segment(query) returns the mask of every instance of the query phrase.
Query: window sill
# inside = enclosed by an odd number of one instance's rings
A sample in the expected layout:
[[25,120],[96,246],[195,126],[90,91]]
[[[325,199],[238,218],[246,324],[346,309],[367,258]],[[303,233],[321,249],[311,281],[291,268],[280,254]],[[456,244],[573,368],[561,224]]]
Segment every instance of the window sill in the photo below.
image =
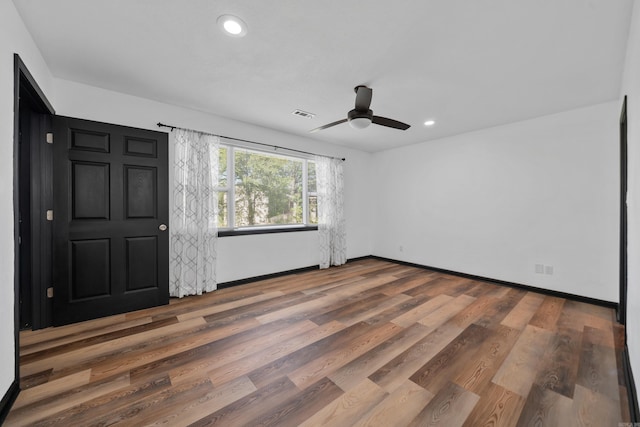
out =
[[295,226],[273,227],[258,227],[248,228],[230,229],[218,230],[218,237],[242,236],[245,235],[271,234],[276,233],[298,232],[307,231],[314,231],[318,230],[318,225],[310,225],[308,226]]

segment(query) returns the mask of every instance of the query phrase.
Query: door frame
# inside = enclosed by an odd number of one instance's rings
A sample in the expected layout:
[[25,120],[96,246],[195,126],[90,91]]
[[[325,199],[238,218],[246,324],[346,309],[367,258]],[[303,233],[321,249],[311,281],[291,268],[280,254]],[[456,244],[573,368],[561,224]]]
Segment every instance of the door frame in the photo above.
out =
[[620,153],[620,230],[619,244],[620,246],[619,253],[619,283],[620,289],[617,319],[620,324],[626,325],[627,305],[627,284],[628,280],[627,276],[628,268],[627,239],[627,222],[628,218],[627,205],[628,173],[627,123],[627,96],[625,95],[623,101],[621,110],[619,127],[620,131],[619,139]]
[[[19,341],[20,319],[20,272],[21,258],[19,229],[20,185],[20,164],[19,159],[20,145],[20,99],[28,99],[35,112],[44,116],[55,114],[54,110],[41,89],[18,54],[14,54],[14,137],[13,180],[14,232],[14,311],[15,353],[15,381],[19,382]],[[41,298],[33,297],[33,313],[35,326],[35,316],[37,316],[38,328],[46,327],[46,316],[41,316],[42,310]],[[40,242],[43,247],[51,247],[50,235],[47,242],[47,235],[38,231],[32,237],[32,241]],[[40,289],[32,289],[34,295],[41,295]],[[42,167],[35,169],[36,174],[41,175]],[[41,212],[32,212],[32,219],[34,213],[41,216]],[[31,144],[38,143],[31,138]]]

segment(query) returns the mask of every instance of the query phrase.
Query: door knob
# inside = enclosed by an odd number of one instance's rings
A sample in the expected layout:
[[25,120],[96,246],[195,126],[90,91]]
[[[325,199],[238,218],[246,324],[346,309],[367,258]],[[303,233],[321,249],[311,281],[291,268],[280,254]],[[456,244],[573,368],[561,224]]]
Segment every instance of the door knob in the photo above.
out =
[[165,231],[167,230],[167,226],[166,224],[162,224],[159,226],[159,230],[161,231]]

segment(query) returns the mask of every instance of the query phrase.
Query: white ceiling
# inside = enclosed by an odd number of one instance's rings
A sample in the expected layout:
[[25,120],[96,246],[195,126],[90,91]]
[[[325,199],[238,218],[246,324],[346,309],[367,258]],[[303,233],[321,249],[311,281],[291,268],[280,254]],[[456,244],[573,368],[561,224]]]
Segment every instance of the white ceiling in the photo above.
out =
[[[283,131],[368,151],[376,151],[572,109],[618,98],[633,0],[355,0],[13,0],[55,77],[191,108]],[[373,125],[363,130],[355,130],[345,124],[310,135],[308,130],[346,117],[355,100],[354,86],[363,84],[373,87],[373,113],[412,124],[406,132]],[[228,13],[241,17],[249,26],[245,38],[229,38],[216,27],[217,16]],[[297,108],[317,114],[311,121],[291,114]],[[421,124],[431,117],[438,123],[429,129]]]

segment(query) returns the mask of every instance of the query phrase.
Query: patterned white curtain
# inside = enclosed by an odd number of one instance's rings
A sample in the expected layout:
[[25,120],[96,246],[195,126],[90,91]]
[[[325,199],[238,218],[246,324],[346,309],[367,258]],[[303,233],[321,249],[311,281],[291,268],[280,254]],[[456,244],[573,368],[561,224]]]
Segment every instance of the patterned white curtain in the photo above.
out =
[[332,265],[337,266],[346,263],[346,241],[343,199],[344,179],[343,160],[317,156],[315,160],[316,164],[318,205],[318,226],[320,245],[320,268],[328,268]]
[[173,202],[171,221],[170,248],[170,295],[180,297],[208,292],[217,289],[216,275],[217,211],[217,194],[219,138],[209,135],[189,130],[175,129],[175,144]]

